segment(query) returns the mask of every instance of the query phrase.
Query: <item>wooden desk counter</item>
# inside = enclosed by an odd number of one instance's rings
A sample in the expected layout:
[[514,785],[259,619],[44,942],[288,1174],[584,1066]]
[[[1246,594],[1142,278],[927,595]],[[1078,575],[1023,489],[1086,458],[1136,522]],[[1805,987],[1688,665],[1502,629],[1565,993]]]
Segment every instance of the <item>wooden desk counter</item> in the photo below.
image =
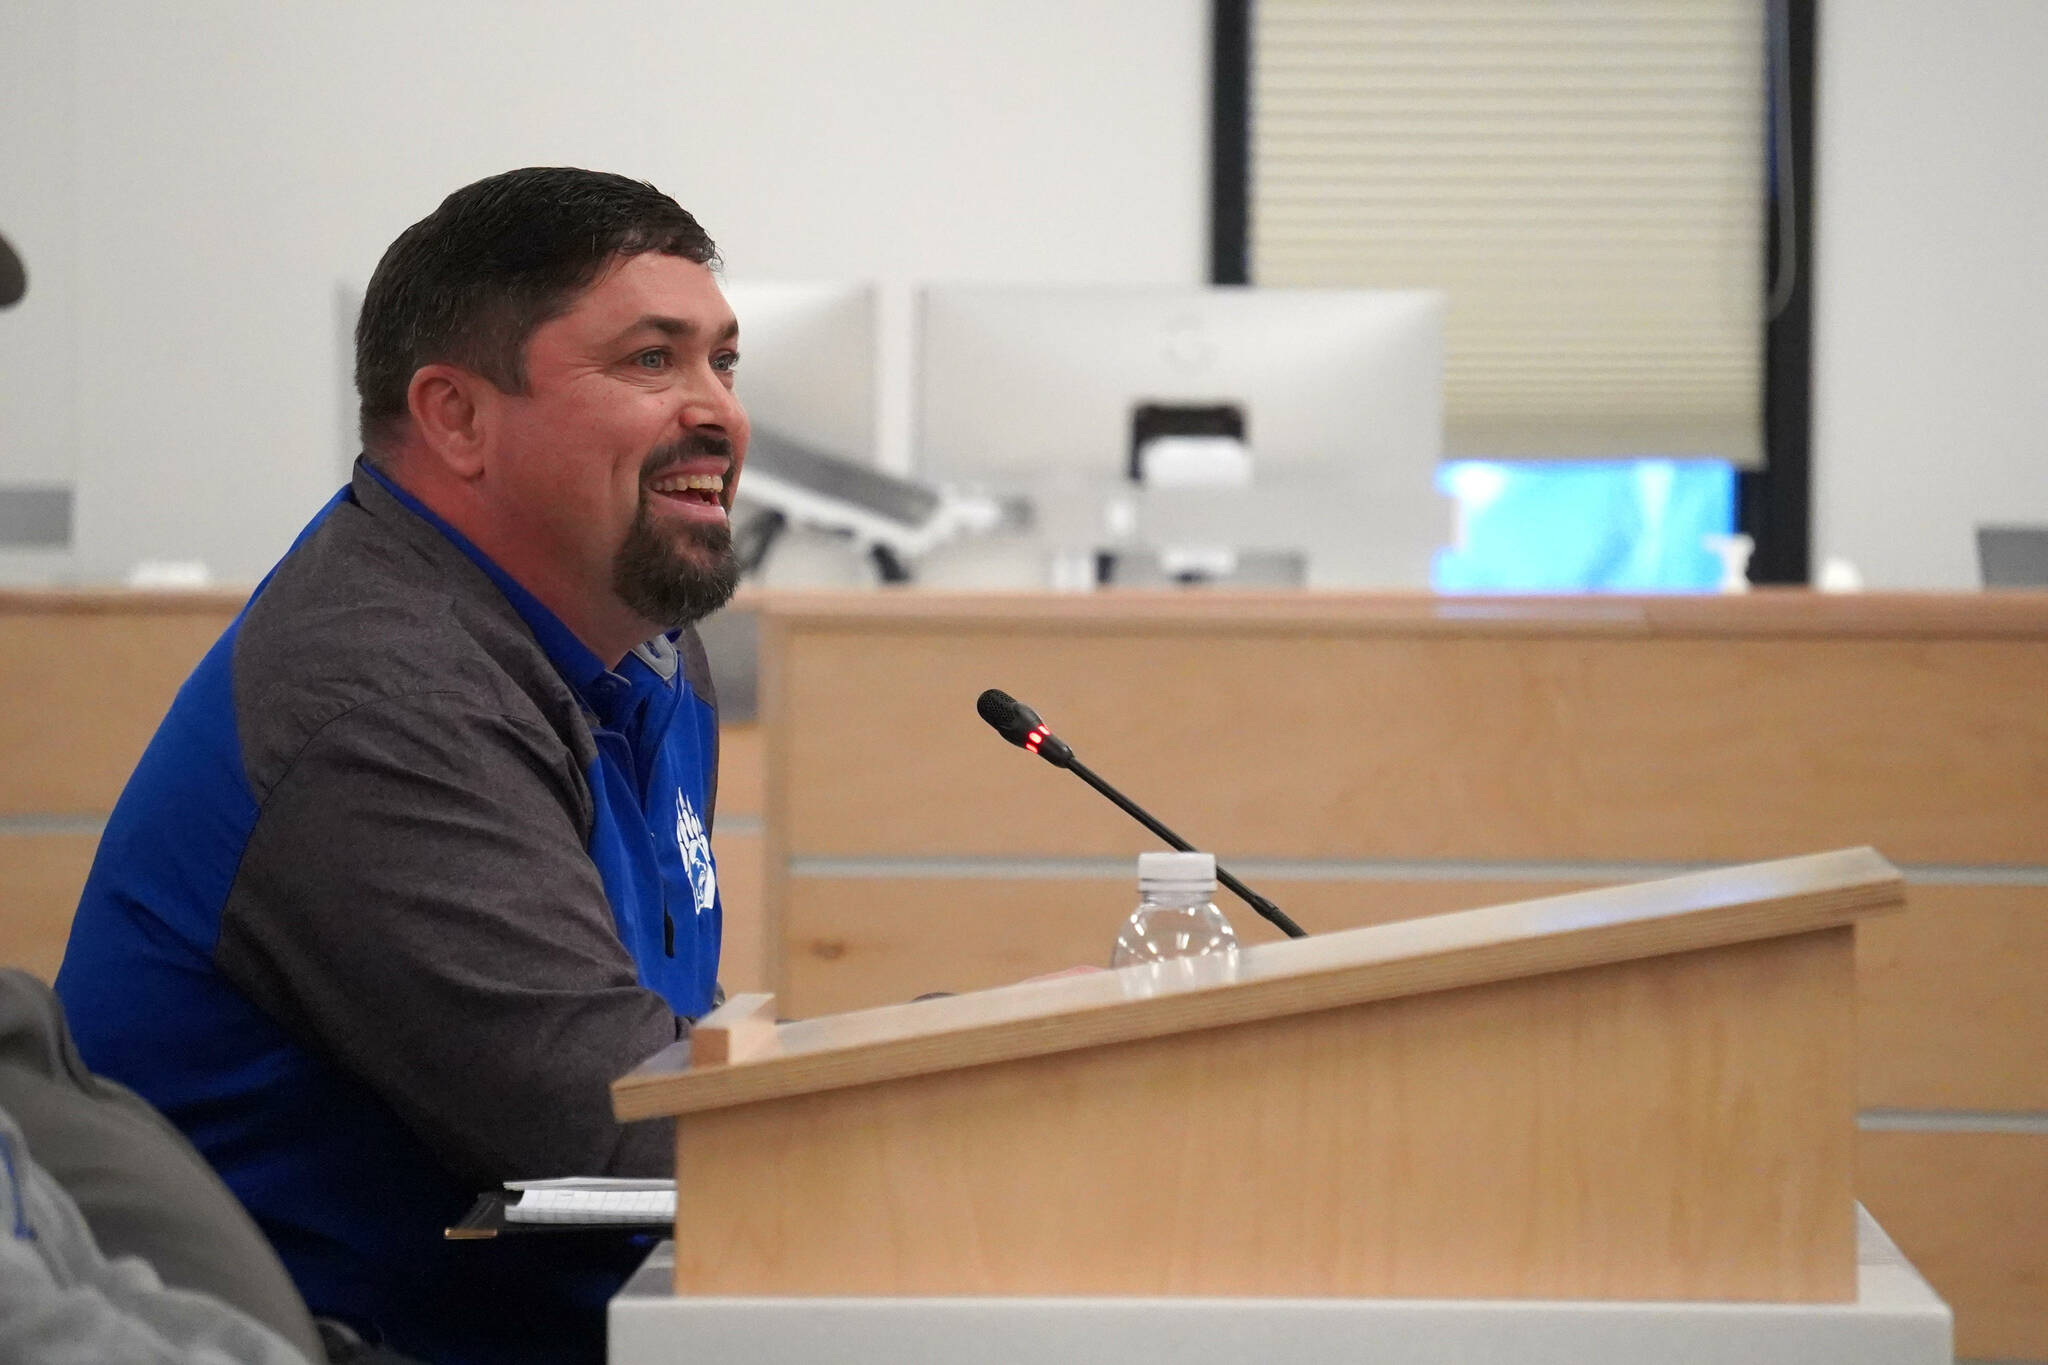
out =
[[1451,597],[1425,593],[1119,590],[1089,593],[929,592],[743,592],[734,605],[784,622],[925,624],[947,630],[976,625],[1054,622],[1073,629],[1122,631],[1145,625],[1171,630],[1200,630],[1222,625],[1286,632],[1312,626],[1373,632],[1483,633],[1493,631],[1846,635],[2048,638],[2048,590],[1975,593],[1829,593],[1773,588],[1737,595]]
[[[998,686],[1035,708],[1089,765],[1317,931],[1825,848],[1870,843],[1905,870],[1910,912],[1858,931],[1863,1200],[1957,1304],[1960,1353],[2048,1360],[2047,1234],[2000,1189],[2048,1189],[2048,799],[2048,593],[1831,595],[1765,590],[1742,597],[1441,599],[1420,595],[1128,593],[1077,595],[818,594],[759,597],[765,778],[760,978],[795,1016],[857,1008],[937,989],[973,989],[1104,956],[1133,895],[1132,854],[1155,843],[1080,782],[1005,745],[973,711],[980,690]],[[1273,932],[1227,897],[1219,901],[1248,942]]]
[[2048,706],[2048,596],[1840,599],[1762,594],[1737,599],[1476,601],[1388,598],[1129,595],[1064,598],[853,596],[763,602],[763,716],[769,732],[771,824],[790,858],[1129,856],[1148,838],[1068,777],[1020,768],[973,712],[974,698],[993,685],[1034,706],[1092,767],[1200,843],[1242,858],[1652,862],[1740,861],[1868,840],[1904,863],[2048,865]]
[[47,980],[54,976],[103,822],[182,681],[246,601],[247,591],[147,592],[100,590],[0,590],[0,847],[0,963],[26,968]]

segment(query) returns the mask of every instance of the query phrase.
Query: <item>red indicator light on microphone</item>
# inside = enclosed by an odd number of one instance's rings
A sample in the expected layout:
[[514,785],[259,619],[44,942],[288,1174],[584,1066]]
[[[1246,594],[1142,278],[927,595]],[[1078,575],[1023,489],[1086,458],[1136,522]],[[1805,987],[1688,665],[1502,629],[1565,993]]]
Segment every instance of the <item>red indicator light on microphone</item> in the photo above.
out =
[[1036,755],[1041,744],[1048,735],[1050,730],[1041,725],[1032,730],[1025,740],[1025,748]]

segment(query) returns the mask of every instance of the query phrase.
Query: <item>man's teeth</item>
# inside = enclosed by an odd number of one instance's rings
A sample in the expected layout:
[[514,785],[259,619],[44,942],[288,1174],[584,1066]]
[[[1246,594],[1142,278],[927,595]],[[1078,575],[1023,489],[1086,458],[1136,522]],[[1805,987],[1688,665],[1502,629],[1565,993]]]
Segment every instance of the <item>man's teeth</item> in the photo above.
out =
[[664,493],[676,493],[690,491],[722,493],[725,485],[722,476],[711,474],[670,475],[651,482],[650,487],[653,491]]

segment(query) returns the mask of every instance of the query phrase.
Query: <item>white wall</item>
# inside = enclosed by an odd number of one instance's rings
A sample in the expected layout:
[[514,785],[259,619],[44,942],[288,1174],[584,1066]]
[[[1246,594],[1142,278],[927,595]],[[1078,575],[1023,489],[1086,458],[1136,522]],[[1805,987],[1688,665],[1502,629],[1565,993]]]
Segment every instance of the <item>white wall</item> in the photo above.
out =
[[1836,0],[1822,6],[1818,78],[1814,423],[1816,555],[1847,557],[1873,587],[1968,588],[1978,583],[1973,528],[1986,521],[2048,522],[2048,152],[2048,4],[2032,0]]
[[[77,457],[73,397],[74,231],[70,207],[76,184],[72,67],[72,25],[68,13],[53,6],[10,9],[0,24],[0,231],[25,261],[29,290],[20,304],[0,315],[0,485],[62,485],[72,483]],[[0,581],[30,580],[67,569],[70,557],[62,552],[0,549]]]
[[[998,4],[895,0],[864,6],[773,0],[746,7],[667,0],[589,7],[560,0],[201,2],[12,0],[0,55],[0,223],[31,269],[29,299],[0,318],[0,482],[78,481],[77,547],[71,556],[0,557],[0,574],[107,579],[141,558],[202,557],[229,580],[258,575],[333,485],[348,401],[339,383],[337,286],[362,283],[388,239],[462,182],[512,165],[557,161],[642,173],[702,216],[740,278],[881,278],[886,329],[899,339],[911,280],[1198,282],[1203,276],[1207,74],[1205,0],[1052,0]],[[1850,558],[1874,586],[1967,587],[1976,581],[1972,531],[1978,521],[2048,517],[2048,79],[2048,5],[2035,0],[1836,0],[1821,15],[1815,415],[1816,552]],[[907,415],[884,410],[885,459],[903,455]]]
[[[338,381],[336,289],[365,281],[387,241],[462,183],[514,165],[580,163],[650,178],[703,219],[737,279],[882,279],[887,329],[902,333],[912,280],[1199,282],[1205,273],[1207,6],[1202,0],[1019,0],[1004,4],[903,0],[857,6],[814,0],[761,0],[745,6],[666,0],[591,6],[564,0],[212,0],[202,3],[114,0],[90,6],[14,0],[0,47],[0,228],[21,247],[33,274],[29,301],[0,320],[0,483],[50,471],[78,479],[76,545],[63,574],[86,581],[117,577],[138,559],[202,558],[227,581],[257,577],[337,483],[337,444],[350,416]],[[907,414],[885,411],[885,437],[900,459]]]

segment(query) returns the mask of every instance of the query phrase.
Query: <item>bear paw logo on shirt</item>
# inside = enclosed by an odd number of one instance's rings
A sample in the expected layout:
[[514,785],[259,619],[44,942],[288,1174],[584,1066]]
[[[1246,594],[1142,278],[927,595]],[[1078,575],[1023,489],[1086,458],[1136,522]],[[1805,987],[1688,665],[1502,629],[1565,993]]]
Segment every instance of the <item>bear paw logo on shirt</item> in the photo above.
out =
[[710,845],[702,823],[686,795],[679,788],[676,797],[676,838],[681,861],[691,883],[694,894],[696,912],[701,914],[711,908],[717,897],[716,873]]

